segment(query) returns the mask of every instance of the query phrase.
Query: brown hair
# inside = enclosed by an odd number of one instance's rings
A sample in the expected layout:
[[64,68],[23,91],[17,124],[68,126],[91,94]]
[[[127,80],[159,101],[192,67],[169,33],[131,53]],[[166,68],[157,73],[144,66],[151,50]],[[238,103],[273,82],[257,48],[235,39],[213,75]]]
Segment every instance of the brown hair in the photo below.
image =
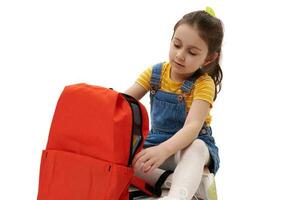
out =
[[183,24],[187,24],[192,26],[196,28],[199,32],[199,36],[205,41],[208,47],[208,56],[214,55],[214,53],[218,53],[218,57],[214,61],[202,68],[204,72],[208,73],[214,81],[215,85],[215,94],[214,101],[221,89],[221,84],[223,77],[223,73],[219,63],[220,59],[222,42],[224,33],[223,32],[223,25],[220,19],[216,18],[217,17],[212,16],[205,11],[196,11],[189,13],[185,15],[175,24],[174,29],[174,33],[179,26]]

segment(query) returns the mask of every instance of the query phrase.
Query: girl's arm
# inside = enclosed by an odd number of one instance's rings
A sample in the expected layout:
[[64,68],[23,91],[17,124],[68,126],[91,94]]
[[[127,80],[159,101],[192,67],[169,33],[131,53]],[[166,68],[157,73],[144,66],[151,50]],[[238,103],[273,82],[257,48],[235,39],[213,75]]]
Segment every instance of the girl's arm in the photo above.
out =
[[139,84],[138,83],[134,83],[134,85],[133,85],[124,92],[124,93],[129,95],[133,97],[138,100],[140,100],[148,91],[143,87]]
[[160,144],[161,147],[166,150],[166,151],[169,156],[174,154],[178,151],[185,148],[186,147],[192,143],[194,139],[196,139],[210,110],[210,105],[207,101],[201,100],[193,100],[191,107],[188,114],[184,125],[182,129],[181,129],[172,137],[168,140]]
[[192,104],[184,125],[183,128],[179,130],[176,134],[166,141],[157,146],[150,147],[141,151],[137,154],[133,160],[135,170],[141,170],[145,172],[151,171],[160,166],[166,159],[180,150],[183,149],[192,143],[194,139],[196,139],[202,127],[206,117],[208,114],[210,109],[210,105],[207,101],[201,100],[194,100]]

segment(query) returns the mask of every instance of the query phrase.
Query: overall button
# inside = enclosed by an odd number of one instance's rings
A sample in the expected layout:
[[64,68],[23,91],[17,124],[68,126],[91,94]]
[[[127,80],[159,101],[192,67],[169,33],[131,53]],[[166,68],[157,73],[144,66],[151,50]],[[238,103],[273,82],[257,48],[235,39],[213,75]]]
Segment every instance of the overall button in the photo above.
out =
[[206,129],[202,129],[201,132],[202,134],[206,134],[207,133]]
[[153,96],[156,92],[155,90],[151,90],[150,92]]
[[184,99],[183,95],[179,95],[178,98],[179,103],[180,102]]

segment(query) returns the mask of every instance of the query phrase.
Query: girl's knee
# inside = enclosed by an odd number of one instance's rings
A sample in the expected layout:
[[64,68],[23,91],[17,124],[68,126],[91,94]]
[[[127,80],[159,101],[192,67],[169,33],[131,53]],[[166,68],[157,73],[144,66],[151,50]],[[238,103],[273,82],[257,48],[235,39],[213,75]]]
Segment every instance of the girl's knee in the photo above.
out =
[[207,145],[206,144],[203,140],[199,139],[195,139],[189,146],[191,148],[201,151],[205,149],[207,149]]
[[208,148],[206,144],[203,140],[197,139],[193,141],[185,150],[185,151],[189,151],[195,153],[196,153],[202,157],[204,158],[208,158],[209,156],[209,152]]

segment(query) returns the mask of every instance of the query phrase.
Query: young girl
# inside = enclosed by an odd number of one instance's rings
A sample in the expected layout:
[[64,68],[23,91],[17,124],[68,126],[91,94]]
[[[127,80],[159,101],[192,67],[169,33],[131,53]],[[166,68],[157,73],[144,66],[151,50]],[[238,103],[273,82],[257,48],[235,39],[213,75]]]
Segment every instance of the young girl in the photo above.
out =
[[223,28],[222,23],[219,19],[215,17],[214,12],[206,9],[206,11],[197,11],[186,14],[175,25],[170,46],[169,57],[169,61],[157,64],[145,70],[138,78],[134,85],[125,92],[137,99],[141,99],[150,90],[151,108],[151,129],[144,145],[144,149],[136,155],[133,161],[136,174],[144,179],[150,184],[154,185],[164,170],[174,170],[174,173],[169,176],[165,184],[169,183],[171,184],[168,196],[160,199],[165,199],[180,200],[184,199],[191,200],[198,190],[200,185],[204,167],[208,167],[209,171],[215,174],[219,167],[219,160],[218,149],[213,138],[210,125],[211,119],[210,111],[221,86],[222,76],[222,71],[219,64],[219,60],[221,53],[221,48],[223,37]]

